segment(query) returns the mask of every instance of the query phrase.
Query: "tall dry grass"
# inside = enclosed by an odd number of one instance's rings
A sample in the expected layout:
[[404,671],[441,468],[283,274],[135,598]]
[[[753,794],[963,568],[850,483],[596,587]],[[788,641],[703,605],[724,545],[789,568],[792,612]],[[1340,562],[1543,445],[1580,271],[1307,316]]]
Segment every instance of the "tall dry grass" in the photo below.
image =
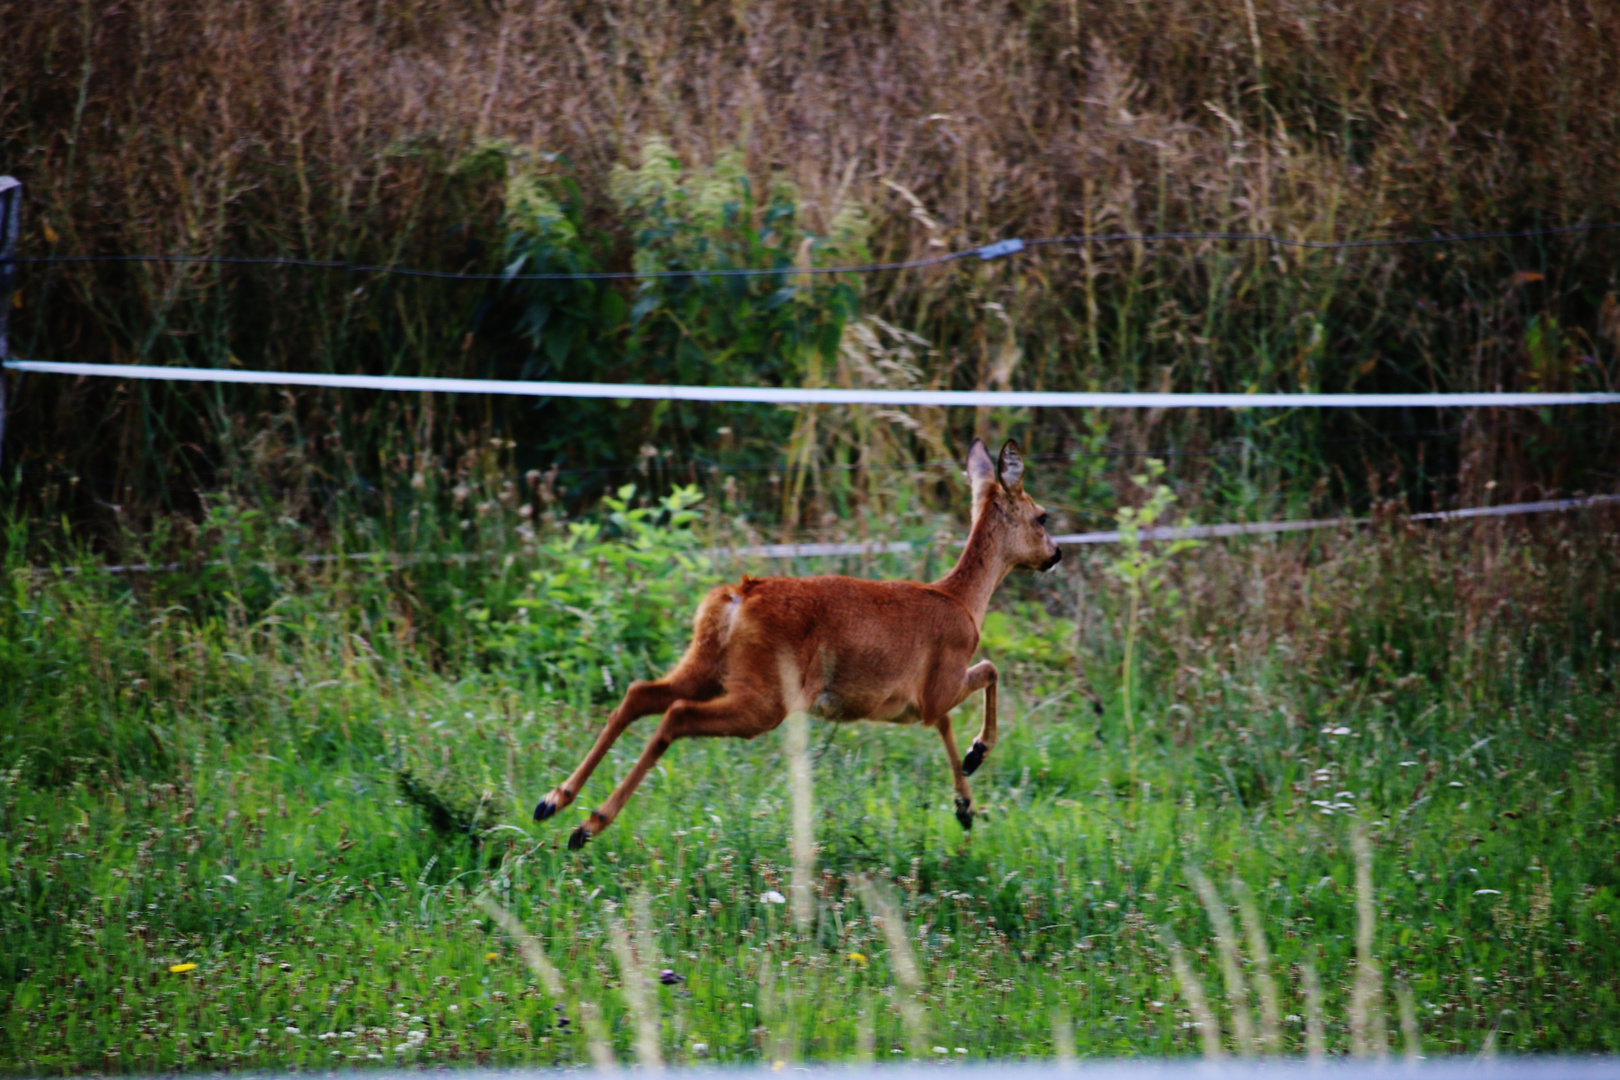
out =
[[[1285,1],[945,5],[913,0],[885,4],[425,3],[50,0],[0,4],[9,61],[0,70],[0,166],[28,183],[27,250],[58,253],[287,254],[490,271],[498,265],[504,175],[471,149],[493,139],[541,152],[580,189],[588,220],[614,234],[609,174],[655,134],[691,161],[711,162],[737,147],[757,184],[789,178],[812,230],[851,200],[866,209],[878,258],[914,257],[998,238],[1142,230],[1245,229],[1316,239],[1589,221],[1620,216],[1616,13],[1603,6]],[[1486,250],[1328,254],[1239,245],[1106,245],[966,270],[947,268],[870,282],[867,308],[933,341],[922,380],[986,387],[1556,388],[1614,383],[1619,319],[1612,241],[1590,235]],[[485,374],[512,362],[490,294],[477,288],[293,272],[146,264],[30,270],[14,339],[20,351],[77,358]],[[32,379],[22,389],[11,438],[38,484],[77,476],[103,503],[173,505],[177,488],[247,474],[275,488],[374,481],[376,454],[454,452],[448,433],[491,424],[496,405],[466,401],[434,416],[432,405],[332,395],[280,396]],[[1407,468],[1437,472],[1466,499],[1604,482],[1599,443],[1560,443],[1568,418],[1478,414],[1450,442],[1402,450]],[[1141,414],[1086,421],[1067,416],[973,417],[973,426],[1024,429],[1046,448],[1073,448],[1098,429],[1122,449],[1266,437],[1264,420]],[[1350,451],[1274,461],[1273,482],[1361,474],[1390,456]],[[1289,420],[1297,439],[1426,425],[1418,418]],[[810,522],[839,507],[793,475],[784,480],[786,514]],[[968,419],[923,419],[920,447],[965,436]],[[799,430],[835,442],[871,418]],[[626,432],[625,462],[661,429]],[[106,515],[81,492],[78,511]]]
[[[6,163],[30,184],[36,242],[50,225],[64,250],[214,250],[233,241],[281,241],[315,255],[393,239],[391,229],[439,193],[428,186],[432,150],[453,153],[478,138],[506,138],[565,155],[598,182],[649,133],[707,161],[741,144],[753,169],[787,171],[820,209],[853,192],[885,218],[884,255],[914,254],[1000,235],[1227,224],[1316,235],[1370,227],[1425,231],[1536,213],[1568,222],[1616,205],[1620,184],[1610,166],[1616,113],[1614,14],[1602,8],[1424,3],[1257,3],[1244,9],[1198,1],[948,6],[909,0],[888,5],[570,3],[454,4],[160,0],[123,5],[71,2],[4,5],[11,56],[0,89],[7,106]],[[193,272],[157,273],[157,294]]]

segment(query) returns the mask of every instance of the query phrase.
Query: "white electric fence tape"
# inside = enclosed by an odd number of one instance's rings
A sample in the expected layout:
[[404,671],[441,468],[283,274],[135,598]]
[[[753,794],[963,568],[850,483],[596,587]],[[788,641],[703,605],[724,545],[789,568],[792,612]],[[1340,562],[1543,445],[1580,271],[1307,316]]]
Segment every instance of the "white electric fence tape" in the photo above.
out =
[[[6,360],[5,368],[24,372],[137,379],[400,391],[582,398],[676,400],[740,403],[1024,407],[1223,408],[1537,406],[1584,404],[1620,404],[1620,393],[1238,394],[938,391],[862,389],[679,386],[321,374],[40,361]],[[909,554],[924,547],[905,541],[890,542],[777,544],[706,552],[709,556],[780,559]],[[1162,527],[1141,530],[1140,537],[1149,540],[1213,538],[1271,534],[1368,524],[1373,519],[1335,518],[1313,520]],[[1550,512],[1620,502],[1620,495],[1602,495],[1584,499],[1553,500],[1409,515],[1410,521],[1436,521]],[[388,560],[397,564],[419,561],[424,557],[377,553],[359,553],[345,556],[309,556],[301,562]],[[1071,545],[1118,543],[1122,537],[1117,530],[1056,536],[1057,543]],[[108,566],[109,573],[180,569],[183,564]],[[463,561],[474,556],[439,557]]]
[[1524,393],[1499,392],[1394,394],[1050,392],[686,386],[326,374],[21,360],[7,360],[4,367],[21,372],[166,381],[209,382],[415,392],[486,394],[540,397],[665,400],[738,403],[1045,408],[1121,408],[1482,407],[1620,404],[1620,392]]

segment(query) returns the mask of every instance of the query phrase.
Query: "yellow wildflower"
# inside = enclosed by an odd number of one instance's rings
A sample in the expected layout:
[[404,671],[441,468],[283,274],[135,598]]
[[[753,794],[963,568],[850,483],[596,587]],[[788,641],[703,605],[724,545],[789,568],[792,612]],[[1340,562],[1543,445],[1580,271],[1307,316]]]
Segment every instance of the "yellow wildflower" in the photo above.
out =
[[175,974],[183,974],[194,970],[198,967],[197,963],[188,963],[171,964],[169,971]]
[[486,952],[483,958],[487,961],[492,961],[497,959],[499,954],[496,951]]
[[859,952],[852,952],[847,955],[847,959],[854,962],[860,967],[864,969],[868,966],[868,961],[866,956]]

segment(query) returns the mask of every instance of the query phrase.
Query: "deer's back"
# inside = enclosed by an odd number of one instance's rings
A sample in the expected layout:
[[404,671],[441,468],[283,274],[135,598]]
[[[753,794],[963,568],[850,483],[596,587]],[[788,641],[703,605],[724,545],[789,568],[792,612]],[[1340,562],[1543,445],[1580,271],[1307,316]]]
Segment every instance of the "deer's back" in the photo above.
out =
[[939,674],[959,675],[978,645],[978,631],[964,605],[933,586],[907,581],[878,582],[838,576],[749,579],[713,590],[699,609],[697,634],[723,657],[720,679],[730,689],[746,683],[780,684],[788,710],[802,709],[835,721],[867,718],[901,720],[932,715]]

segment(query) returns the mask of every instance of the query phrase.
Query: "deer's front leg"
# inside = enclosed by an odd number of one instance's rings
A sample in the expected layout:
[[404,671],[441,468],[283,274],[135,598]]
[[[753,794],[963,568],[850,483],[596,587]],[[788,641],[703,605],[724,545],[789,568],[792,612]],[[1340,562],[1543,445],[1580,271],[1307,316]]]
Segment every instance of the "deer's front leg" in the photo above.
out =
[[964,678],[963,699],[975,691],[983,689],[985,693],[984,717],[981,729],[971,745],[962,765],[964,775],[971,775],[979,768],[988,752],[995,747],[997,739],[997,697],[998,671],[992,663],[986,660],[969,667]]
[[942,739],[951,771],[956,794],[955,805],[955,815],[964,830],[970,830],[972,826],[972,793],[964,772],[964,767],[954,739],[950,717],[947,713],[938,722],[936,726]]

